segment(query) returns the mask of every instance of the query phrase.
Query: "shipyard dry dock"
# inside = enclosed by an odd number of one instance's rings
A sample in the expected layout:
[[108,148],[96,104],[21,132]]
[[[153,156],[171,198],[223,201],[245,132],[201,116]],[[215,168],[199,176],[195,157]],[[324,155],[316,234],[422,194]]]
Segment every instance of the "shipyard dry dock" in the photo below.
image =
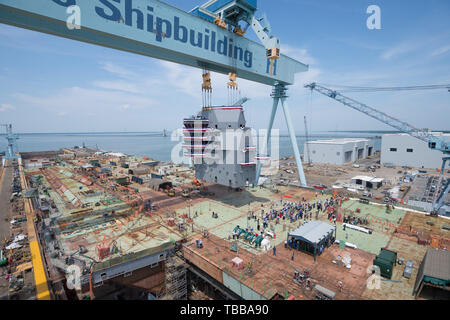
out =
[[[78,148],[47,152],[23,154],[20,170],[22,189],[21,201],[27,201],[25,208],[29,239],[21,243],[23,248],[31,247],[30,261],[36,289],[28,294],[40,299],[250,299],[254,300],[361,299],[448,299],[449,275],[439,271],[450,267],[448,251],[450,221],[445,217],[432,217],[406,206],[389,207],[374,199],[364,201],[336,191],[334,193],[290,186],[273,185],[235,190],[222,186],[196,180],[194,170],[186,167],[120,154]],[[324,203],[333,198],[333,204],[324,209],[305,210],[301,217],[285,213],[296,213],[295,205]],[[14,249],[4,250],[12,241],[5,241],[2,252],[13,256],[9,272],[15,272]],[[380,268],[382,277],[373,278],[373,264]]]

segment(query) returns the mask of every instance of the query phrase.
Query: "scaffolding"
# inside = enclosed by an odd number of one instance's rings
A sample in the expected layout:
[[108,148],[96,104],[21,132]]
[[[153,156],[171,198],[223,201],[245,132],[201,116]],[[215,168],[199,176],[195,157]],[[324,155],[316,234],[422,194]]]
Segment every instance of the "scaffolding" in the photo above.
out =
[[187,265],[185,261],[174,252],[172,251],[168,256],[166,261],[165,280],[165,294],[159,300],[187,300]]

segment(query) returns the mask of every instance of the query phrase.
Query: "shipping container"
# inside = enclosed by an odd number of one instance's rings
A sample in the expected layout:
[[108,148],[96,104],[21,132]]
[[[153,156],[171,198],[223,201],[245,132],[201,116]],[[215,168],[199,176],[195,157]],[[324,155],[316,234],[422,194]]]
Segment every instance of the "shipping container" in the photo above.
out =
[[154,179],[162,179],[162,176],[157,174],[151,173],[151,178]]
[[132,176],[132,181],[137,183],[142,184],[144,183],[143,179],[135,176]]
[[396,264],[397,258],[397,253],[386,249],[381,249],[381,251],[379,255],[373,260],[373,264],[374,266],[378,266],[380,269],[380,275],[386,278],[391,279],[392,277],[393,269]]
[[129,180],[128,177],[123,177],[121,178],[117,178],[115,179],[116,183],[120,184],[121,185],[125,185],[129,184]]

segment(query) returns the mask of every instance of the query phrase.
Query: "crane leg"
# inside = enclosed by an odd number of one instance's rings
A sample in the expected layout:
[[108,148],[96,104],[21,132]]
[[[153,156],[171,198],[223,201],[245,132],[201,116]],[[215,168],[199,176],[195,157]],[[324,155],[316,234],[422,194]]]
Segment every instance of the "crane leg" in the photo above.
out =
[[297,166],[298,174],[301,186],[303,187],[307,187],[307,185],[306,178],[304,173],[297,142],[294,128],[293,126],[291,117],[289,109],[286,100],[286,96],[282,97],[281,98],[281,102],[283,109],[285,117],[286,122],[288,129],[292,145]]
[[[274,120],[279,102],[280,98],[275,96],[273,98],[273,105],[271,114],[269,122],[268,130],[266,134],[266,138],[263,144],[261,149],[260,154],[264,155],[268,155],[268,148],[270,141],[272,128],[273,126]],[[256,178],[256,185],[258,185],[262,164],[263,163],[259,162],[257,167]]]
[[[447,185],[442,187],[441,193],[438,195],[434,201],[432,211],[433,212],[437,214],[440,209],[443,202],[450,188],[450,183],[447,182]],[[439,182],[441,184],[445,174],[446,161],[450,161],[450,157],[444,157],[442,163]],[[440,185],[437,187],[439,188],[442,186]]]
[[450,161],[450,157],[444,157],[443,160],[440,175],[441,173],[442,178],[444,176],[445,172],[446,162],[449,161]]

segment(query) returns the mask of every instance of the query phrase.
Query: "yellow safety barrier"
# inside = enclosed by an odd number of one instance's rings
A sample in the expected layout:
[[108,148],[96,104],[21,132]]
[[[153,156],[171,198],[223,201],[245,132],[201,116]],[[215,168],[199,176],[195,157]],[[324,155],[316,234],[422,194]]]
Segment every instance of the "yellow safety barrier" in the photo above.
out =
[[31,249],[33,267],[35,282],[37,294],[37,300],[50,300],[50,294],[47,283],[47,278],[44,269],[39,248],[37,241],[31,241],[30,244],[30,251]]

